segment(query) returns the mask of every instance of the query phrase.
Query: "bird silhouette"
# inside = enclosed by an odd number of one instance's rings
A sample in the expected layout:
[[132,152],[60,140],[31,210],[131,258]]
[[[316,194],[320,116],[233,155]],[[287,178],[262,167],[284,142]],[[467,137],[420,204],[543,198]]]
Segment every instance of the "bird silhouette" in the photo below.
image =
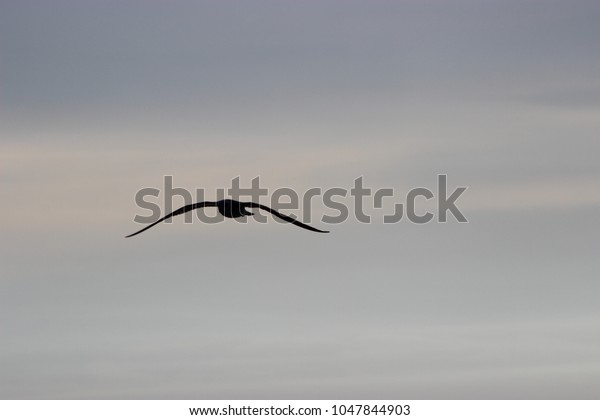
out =
[[241,202],[230,199],[226,199],[214,202],[210,201],[205,201],[187,205],[176,210],[144,228],[125,237],[128,238],[139,234],[161,222],[176,216],[199,208],[210,207],[217,207],[219,212],[224,216],[228,218],[236,218],[254,215],[246,209],[249,208],[255,208],[264,210],[285,221],[308,230],[321,233],[329,233],[329,231],[320,230],[300,222],[288,216],[282,214],[262,204],[251,202]]

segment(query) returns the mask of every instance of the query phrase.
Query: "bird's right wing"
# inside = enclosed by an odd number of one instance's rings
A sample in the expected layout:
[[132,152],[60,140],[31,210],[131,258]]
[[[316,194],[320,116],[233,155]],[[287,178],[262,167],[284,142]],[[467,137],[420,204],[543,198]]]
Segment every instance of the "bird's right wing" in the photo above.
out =
[[314,228],[288,216],[282,214],[277,211],[266,206],[258,203],[254,203],[250,202],[251,203],[243,203],[247,206],[253,208],[259,208],[266,211],[283,220],[287,222],[303,228],[314,232],[325,233],[329,233],[329,231],[325,231]]
[[191,211],[198,208],[208,207],[212,207],[216,206],[216,202],[203,201],[205,202],[200,202],[184,206],[176,210],[146,227],[134,233],[125,237],[127,238],[131,237],[143,232],[161,222],[171,218],[178,215]]

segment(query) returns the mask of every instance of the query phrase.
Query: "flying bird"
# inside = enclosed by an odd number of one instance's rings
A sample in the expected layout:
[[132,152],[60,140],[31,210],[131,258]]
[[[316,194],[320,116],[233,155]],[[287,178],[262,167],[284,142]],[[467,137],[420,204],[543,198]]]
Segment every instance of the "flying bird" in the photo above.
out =
[[178,209],[146,227],[125,237],[128,238],[143,232],[161,222],[176,216],[199,208],[210,207],[217,207],[219,212],[224,216],[230,218],[236,218],[254,215],[246,209],[251,208],[256,208],[264,210],[285,221],[308,230],[321,233],[329,233],[329,231],[320,230],[300,222],[288,216],[282,214],[262,204],[251,202],[241,202],[230,199],[226,199],[215,202],[205,201],[184,206]]

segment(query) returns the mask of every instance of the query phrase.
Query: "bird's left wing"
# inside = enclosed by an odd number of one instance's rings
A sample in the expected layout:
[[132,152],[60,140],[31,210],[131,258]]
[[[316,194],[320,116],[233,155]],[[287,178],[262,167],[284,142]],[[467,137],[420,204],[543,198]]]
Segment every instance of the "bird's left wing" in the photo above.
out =
[[163,221],[173,217],[193,210],[199,208],[208,207],[212,207],[216,206],[216,202],[203,201],[205,202],[200,202],[184,206],[160,219],[146,227],[134,233],[125,237],[127,238],[131,237],[143,232],[148,229]]

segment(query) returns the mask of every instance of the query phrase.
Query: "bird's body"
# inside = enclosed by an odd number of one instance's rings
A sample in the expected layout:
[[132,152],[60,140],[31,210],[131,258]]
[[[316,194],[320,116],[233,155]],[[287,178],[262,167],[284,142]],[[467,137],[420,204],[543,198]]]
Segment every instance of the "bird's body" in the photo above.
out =
[[247,207],[244,205],[249,203],[244,203],[234,200],[226,199],[216,202],[216,206],[221,214],[225,217],[232,218],[236,218],[253,215],[253,213],[248,212],[245,207]]
[[254,215],[246,209],[251,208],[256,208],[264,210],[285,221],[311,231],[322,233],[328,233],[328,231],[323,231],[312,227],[298,221],[288,216],[282,214],[268,207],[258,203],[248,202],[242,202],[230,199],[226,199],[214,202],[206,201],[193,204],[187,205],[167,215],[146,227],[126,237],[132,237],[150,228],[163,221],[173,217],[199,208],[210,207],[217,207],[218,211],[225,217],[230,218],[237,218]]

